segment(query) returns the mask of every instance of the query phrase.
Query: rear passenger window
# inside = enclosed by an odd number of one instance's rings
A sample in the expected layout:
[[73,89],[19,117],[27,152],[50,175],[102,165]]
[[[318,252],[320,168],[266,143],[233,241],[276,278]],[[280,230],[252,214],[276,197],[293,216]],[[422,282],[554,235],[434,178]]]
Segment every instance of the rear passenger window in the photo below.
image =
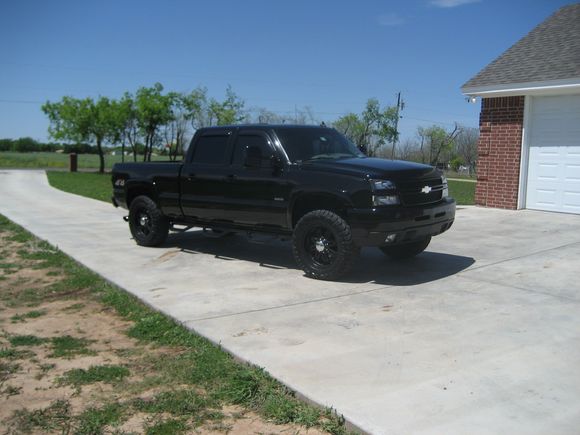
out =
[[228,157],[227,153],[229,136],[225,135],[210,135],[208,136],[201,136],[196,142],[193,157],[193,162],[198,163],[218,165],[225,165],[228,161]]

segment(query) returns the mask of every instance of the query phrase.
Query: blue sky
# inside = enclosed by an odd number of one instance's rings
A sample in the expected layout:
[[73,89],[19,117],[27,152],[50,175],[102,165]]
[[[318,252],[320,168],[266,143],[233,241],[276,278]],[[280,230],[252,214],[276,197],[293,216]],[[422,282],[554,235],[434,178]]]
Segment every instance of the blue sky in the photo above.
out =
[[68,95],[79,97],[104,95],[118,98],[125,90],[134,91],[140,86],[161,82],[167,90],[188,91],[200,85],[207,87],[210,95],[221,98],[228,84],[246,101],[246,107],[265,107],[276,112],[293,113],[295,107],[309,106],[317,118],[329,122],[350,111],[360,112],[368,98],[375,97],[384,105],[395,104],[397,91],[401,91],[406,105],[400,125],[402,139],[414,136],[417,126],[439,124],[450,129],[455,121],[466,126],[478,126],[479,104],[468,104],[459,89],[462,84],[558,8],[571,2],[556,0],[409,0],[384,1],[300,0],[286,1],[234,0],[192,1],[179,0],[151,1],[145,0],[53,1],[3,0],[0,4],[0,138],[29,136],[46,141],[48,123],[40,108],[41,103]]

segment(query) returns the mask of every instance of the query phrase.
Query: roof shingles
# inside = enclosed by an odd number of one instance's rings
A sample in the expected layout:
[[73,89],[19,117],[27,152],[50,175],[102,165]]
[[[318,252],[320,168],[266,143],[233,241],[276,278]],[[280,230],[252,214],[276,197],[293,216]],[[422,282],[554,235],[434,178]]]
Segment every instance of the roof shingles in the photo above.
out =
[[466,90],[499,85],[580,78],[580,3],[562,7],[492,62],[462,86],[462,90]]

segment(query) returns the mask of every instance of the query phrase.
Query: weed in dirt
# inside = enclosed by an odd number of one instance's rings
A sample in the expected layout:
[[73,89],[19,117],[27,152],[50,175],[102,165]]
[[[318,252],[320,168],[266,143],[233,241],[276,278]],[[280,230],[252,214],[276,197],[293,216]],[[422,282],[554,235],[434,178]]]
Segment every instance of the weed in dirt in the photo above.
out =
[[78,423],[74,434],[83,435],[89,435],[102,433],[104,426],[116,425],[123,421],[125,411],[124,406],[116,402],[113,402],[98,408],[89,408],[77,417]]
[[14,395],[19,395],[22,389],[22,387],[18,387],[10,385],[0,392],[0,394],[4,395],[7,397],[16,396]]
[[10,318],[12,323],[25,322],[27,318],[28,319],[32,319],[37,318],[43,316],[47,314],[47,310],[35,310],[20,314],[15,315]]
[[48,372],[56,367],[56,364],[48,363],[40,363],[42,364],[38,364],[39,371],[40,372],[35,375],[35,379],[38,380],[42,379]]
[[59,400],[54,402],[46,408],[32,411],[25,409],[20,410],[15,412],[13,418],[15,433],[28,433],[40,430],[45,432],[50,431],[59,431],[62,433],[69,433],[72,418],[71,411],[71,407],[69,401]]
[[146,431],[146,435],[166,435],[181,434],[186,432],[189,428],[187,424],[183,420],[177,419],[168,419],[163,421],[157,422],[151,425],[147,426]]
[[87,369],[73,369],[66,372],[63,375],[58,381],[59,384],[64,385],[71,385],[77,388],[81,386],[98,382],[113,384],[120,382],[126,377],[130,375],[129,369],[125,367],[116,365],[102,365],[98,366],[92,366]]
[[37,346],[43,344],[48,340],[45,338],[39,337],[32,335],[14,335],[7,338],[12,346]]
[[94,355],[97,353],[87,347],[95,340],[89,340],[85,338],[76,338],[69,335],[59,337],[54,337],[51,339],[52,351],[49,357],[64,358],[73,358],[80,355]]
[[19,271],[19,270],[23,267],[15,263],[5,262],[1,262],[0,265],[0,272],[5,275],[11,275]]
[[5,302],[7,307],[14,308],[24,306],[33,307],[39,305],[43,300],[45,292],[45,289],[34,288],[30,287],[24,289],[14,290],[27,281],[21,282],[18,279],[14,284],[13,288],[9,288],[4,291],[0,297]]
[[150,399],[137,399],[133,401],[133,407],[139,411],[149,413],[169,413],[173,415],[190,416],[198,416],[209,404],[207,399],[199,394],[192,390],[178,390],[163,392]]
[[20,368],[20,364],[16,363],[4,362],[0,362],[0,382],[3,382],[9,378],[13,374],[17,372]]
[[0,358],[3,359],[13,360],[30,358],[34,356],[34,352],[27,350],[18,349],[10,348],[0,348]]

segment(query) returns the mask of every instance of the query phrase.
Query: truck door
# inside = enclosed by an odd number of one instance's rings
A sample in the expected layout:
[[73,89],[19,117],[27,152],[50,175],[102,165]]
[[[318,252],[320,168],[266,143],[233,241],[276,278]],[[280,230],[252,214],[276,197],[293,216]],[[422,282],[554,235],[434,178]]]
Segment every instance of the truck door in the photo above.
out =
[[181,206],[183,213],[186,217],[191,217],[203,220],[223,220],[225,211],[225,191],[229,186],[229,180],[227,176],[229,172],[231,151],[231,141],[233,129],[223,129],[216,130],[212,129],[199,135],[192,145],[194,148],[190,160],[184,163],[181,178]]
[[257,225],[266,227],[283,228],[287,226],[286,210],[288,205],[288,188],[280,161],[269,137],[265,132],[257,130],[246,130],[239,133],[234,142],[232,163],[228,177],[232,186],[226,192],[226,201],[229,215],[236,223],[244,225]]

